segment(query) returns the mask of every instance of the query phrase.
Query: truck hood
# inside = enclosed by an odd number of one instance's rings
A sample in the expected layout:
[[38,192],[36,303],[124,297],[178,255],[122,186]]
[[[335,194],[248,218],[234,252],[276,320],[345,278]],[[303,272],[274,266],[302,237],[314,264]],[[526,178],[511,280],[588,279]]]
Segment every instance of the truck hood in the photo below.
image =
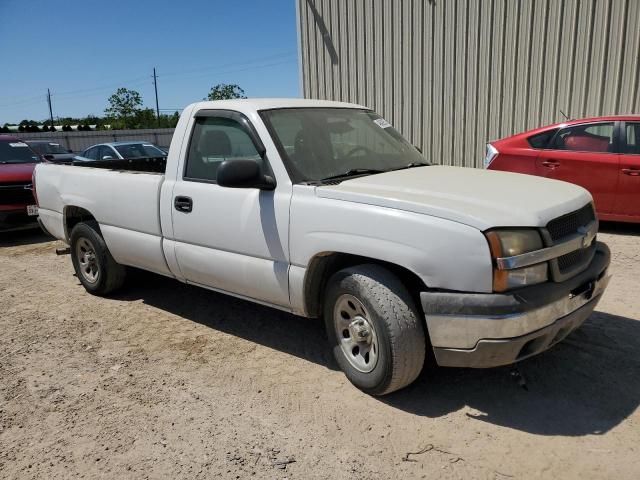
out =
[[373,205],[434,216],[469,225],[481,230],[497,227],[543,227],[552,219],[580,208],[591,201],[591,195],[583,188],[569,183],[532,176],[506,172],[444,166],[428,166],[365,176],[344,181],[337,185],[318,186],[315,193],[318,197]]
[[36,163],[15,163],[1,164],[0,162],[0,184],[18,182],[26,182],[31,183],[32,176]]

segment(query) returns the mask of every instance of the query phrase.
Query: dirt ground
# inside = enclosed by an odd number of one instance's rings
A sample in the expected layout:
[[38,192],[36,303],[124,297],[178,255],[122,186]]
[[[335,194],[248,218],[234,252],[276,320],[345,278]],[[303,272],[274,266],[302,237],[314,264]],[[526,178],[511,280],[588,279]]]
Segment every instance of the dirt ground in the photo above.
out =
[[87,294],[72,273],[70,257],[54,255],[55,243],[36,233],[5,235],[0,241],[0,478],[287,478],[291,479],[464,478],[640,478],[640,226],[605,225],[600,237],[613,249],[612,282],[596,313],[561,345],[519,365],[528,389],[521,387],[508,368],[485,370],[427,368],[413,386],[381,399],[364,395],[349,384],[329,356],[321,324],[143,272],[131,274],[123,292],[108,300]]

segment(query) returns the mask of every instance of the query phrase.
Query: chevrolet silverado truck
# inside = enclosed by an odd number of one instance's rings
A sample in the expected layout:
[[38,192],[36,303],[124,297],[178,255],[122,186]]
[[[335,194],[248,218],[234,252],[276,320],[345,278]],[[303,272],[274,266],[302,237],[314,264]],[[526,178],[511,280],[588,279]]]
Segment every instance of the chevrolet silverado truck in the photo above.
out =
[[251,99],[202,102],[188,106],[180,117],[165,163],[150,164],[143,161],[87,162],[76,165],[38,164],[34,176],[41,226],[67,244],[77,277],[89,294],[107,295],[122,286],[128,265],[304,316],[322,318],[335,359],[353,385],[368,393],[381,396],[408,385],[420,374],[429,348],[440,366],[489,367],[508,365],[544,351],[567,336],[590,316],[608,284],[610,254],[606,245],[596,241],[598,223],[589,192],[570,183],[511,173],[432,165],[384,119],[364,106],[326,101],[291,99]]
[[0,134],[0,233],[24,229],[37,228],[37,207],[32,191],[32,178],[35,166],[40,160],[37,154],[32,151],[27,144],[15,137]]

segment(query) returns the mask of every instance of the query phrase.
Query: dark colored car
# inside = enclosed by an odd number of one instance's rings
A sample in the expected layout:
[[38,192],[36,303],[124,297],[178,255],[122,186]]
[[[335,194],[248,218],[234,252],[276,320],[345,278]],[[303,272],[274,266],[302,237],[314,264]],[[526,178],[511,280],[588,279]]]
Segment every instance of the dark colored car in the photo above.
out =
[[25,143],[27,143],[31,149],[41,156],[44,160],[56,163],[71,163],[75,156],[71,150],[67,149],[57,141],[51,140],[26,140]]
[[32,189],[32,177],[35,166],[40,161],[40,157],[25,143],[16,137],[0,135],[0,231],[6,231],[37,227],[37,218],[38,212]]
[[598,216],[602,220],[629,222],[640,222],[640,115],[587,118],[543,127],[489,143],[485,160],[485,168],[529,174],[570,182],[584,187],[592,194]]

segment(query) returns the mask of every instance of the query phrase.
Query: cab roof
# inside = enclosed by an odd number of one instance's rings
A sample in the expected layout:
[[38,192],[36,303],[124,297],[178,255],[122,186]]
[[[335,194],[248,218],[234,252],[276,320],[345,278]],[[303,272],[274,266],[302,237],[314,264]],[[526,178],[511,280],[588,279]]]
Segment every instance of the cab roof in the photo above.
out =
[[351,103],[324,100],[291,98],[251,98],[249,99],[235,99],[197,102],[191,105],[196,111],[202,109],[229,109],[241,111],[251,110],[255,111],[285,108],[340,108],[367,109],[369,107]]

